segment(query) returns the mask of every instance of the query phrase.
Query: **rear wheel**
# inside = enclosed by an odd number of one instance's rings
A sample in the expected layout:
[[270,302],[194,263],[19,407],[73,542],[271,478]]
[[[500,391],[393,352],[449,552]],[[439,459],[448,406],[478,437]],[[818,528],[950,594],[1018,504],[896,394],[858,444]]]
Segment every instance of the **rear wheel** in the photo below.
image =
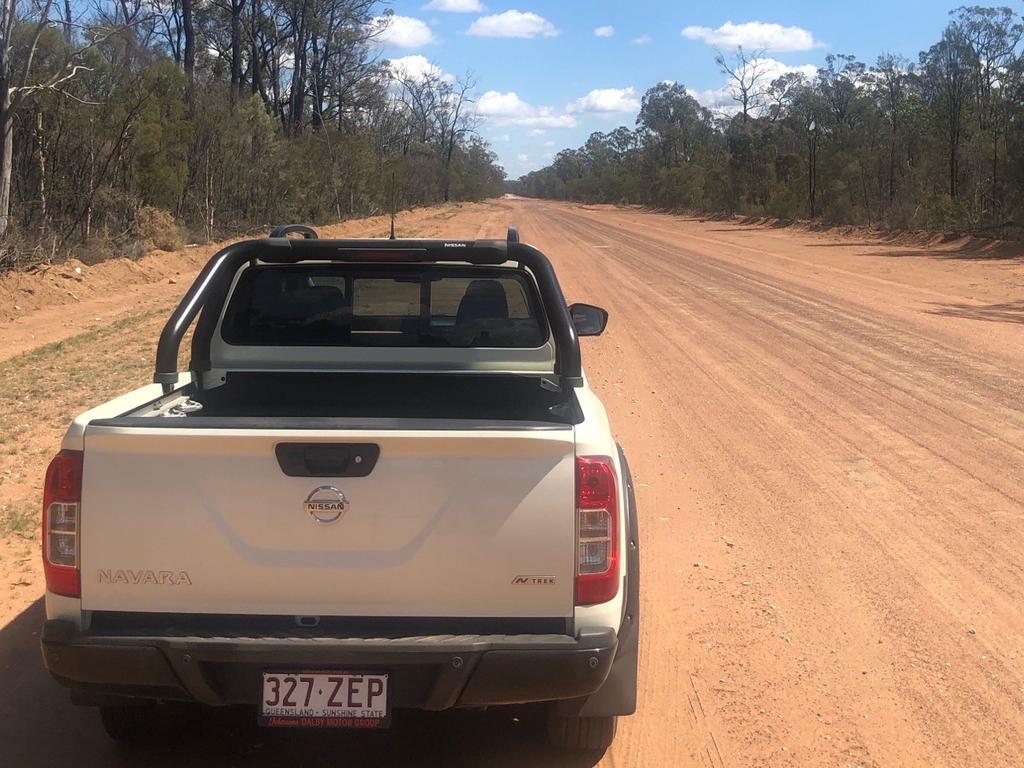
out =
[[615,736],[617,725],[617,716],[597,717],[575,717],[550,714],[548,722],[548,739],[551,744],[564,749],[590,751],[603,751],[611,745]]
[[170,739],[183,727],[185,718],[185,707],[154,703],[140,703],[138,704],[126,704],[106,705],[99,707],[100,718],[105,731],[110,738],[123,743],[157,743]]

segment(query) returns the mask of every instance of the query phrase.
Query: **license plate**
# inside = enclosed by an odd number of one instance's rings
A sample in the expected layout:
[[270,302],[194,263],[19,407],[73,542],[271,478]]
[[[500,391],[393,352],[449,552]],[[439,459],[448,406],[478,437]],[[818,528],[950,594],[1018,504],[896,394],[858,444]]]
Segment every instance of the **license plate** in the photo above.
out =
[[327,671],[309,671],[305,672],[267,672],[263,674],[262,694],[259,724],[272,727],[331,728],[355,728],[372,729],[385,728],[390,725],[388,674]]

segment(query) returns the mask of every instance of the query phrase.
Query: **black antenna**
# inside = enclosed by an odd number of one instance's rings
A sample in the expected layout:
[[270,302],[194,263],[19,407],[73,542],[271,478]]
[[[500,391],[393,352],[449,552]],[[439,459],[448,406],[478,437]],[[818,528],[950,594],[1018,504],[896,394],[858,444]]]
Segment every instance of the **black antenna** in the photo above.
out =
[[394,240],[396,239],[395,223],[396,215],[396,205],[397,191],[396,174],[393,170],[392,174],[391,185],[391,210],[390,233],[389,239]]

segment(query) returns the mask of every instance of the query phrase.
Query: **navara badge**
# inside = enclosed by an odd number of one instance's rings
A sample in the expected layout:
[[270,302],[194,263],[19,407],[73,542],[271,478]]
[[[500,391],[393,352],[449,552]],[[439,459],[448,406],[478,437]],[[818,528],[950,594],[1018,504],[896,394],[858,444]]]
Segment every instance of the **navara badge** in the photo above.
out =
[[317,522],[323,524],[330,524],[338,521],[346,512],[349,504],[348,500],[341,490],[333,486],[320,486],[312,491],[305,500],[304,505],[305,511]]

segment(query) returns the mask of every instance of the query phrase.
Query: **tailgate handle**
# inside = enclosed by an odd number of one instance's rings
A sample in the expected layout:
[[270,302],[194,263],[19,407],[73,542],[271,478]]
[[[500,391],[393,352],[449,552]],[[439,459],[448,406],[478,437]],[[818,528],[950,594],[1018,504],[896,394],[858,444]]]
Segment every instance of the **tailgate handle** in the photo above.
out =
[[376,463],[380,453],[380,445],[367,443],[280,443],[275,446],[275,453],[281,470],[288,476],[299,477],[363,477],[369,475]]

